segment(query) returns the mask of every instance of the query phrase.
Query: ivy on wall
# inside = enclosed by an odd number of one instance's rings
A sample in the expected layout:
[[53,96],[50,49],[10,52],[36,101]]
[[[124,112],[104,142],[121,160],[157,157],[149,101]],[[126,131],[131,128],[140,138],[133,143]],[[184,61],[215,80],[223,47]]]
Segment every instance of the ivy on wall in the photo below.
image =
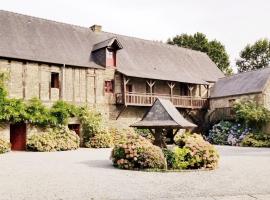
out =
[[4,122],[15,123],[24,122],[41,127],[52,126],[67,125],[69,117],[73,117],[82,116],[79,114],[82,109],[66,102],[60,100],[55,102],[51,108],[47,108],[38,98],[34,98],[26,102],[25,103],[22,99],[8,98],[8,93],[6,87],[6,83],[8,76],[6,73],[0,72],[0,122]]

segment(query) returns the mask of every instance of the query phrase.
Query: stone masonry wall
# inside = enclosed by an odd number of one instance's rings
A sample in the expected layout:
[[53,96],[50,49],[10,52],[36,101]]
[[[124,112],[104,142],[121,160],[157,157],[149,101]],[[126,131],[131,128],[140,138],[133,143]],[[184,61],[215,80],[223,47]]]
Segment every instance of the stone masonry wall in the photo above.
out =
[[257,102],[262,105],[264,104],[264,95],[260,93],[261,94],[257,94],[241,95],[235,96],[225,97],[210,99],[210,109],[212,110],[216,108],[220,108],[227,107],[231,106],[229,102],[232,100],[239,101],[245,101],[252,100]]

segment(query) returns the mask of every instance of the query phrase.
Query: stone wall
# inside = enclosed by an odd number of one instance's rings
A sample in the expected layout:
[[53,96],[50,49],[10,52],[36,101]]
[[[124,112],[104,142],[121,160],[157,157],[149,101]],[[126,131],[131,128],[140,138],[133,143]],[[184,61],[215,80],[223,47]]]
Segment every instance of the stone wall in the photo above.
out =
[[210,99],[210,110],[212,110],[216,108],[219,108],[228,107],[232,106],[230,102],[236,101],[245,101],[252,100],[257,102],[262,105],[264,105],[264,95],[261,93],[257,94],[254,94],[242,95],[226,97],[216,98]]
[[264,101],[264,105],[269,111],[270,109],[270,82],[268,79],[268,81],[262,95],[263,95]]
[[[13,60],[0,59],[0,69],[8,72],[10,77],[8,83],[9,96],[12,98],[20,98],[26,100],[36,97],[42,100],[46,105],[51,106],[56,101],[61,99],[70,103],[78,105],[87,105],[95,108],[102,113],[105,118],[110,123],[119,126],[127,127],[131,124],[141,119],[141,118],[148,108],[142,107],[128,107],[116,121],[116,119],[124,107],[115,105],[115,97],[114,93],[108,93],[104,92],[104,81],[114,80],[114,92],[119,93],[123,92],[122,75],[118,73],[115,73],[116,67],[107,67],[103,69],[98,69],[78,67],[63,65],[57,65],[42,63]],[[146,93],[146,79],[131,78],[129,84],[133,85],[134,92]],[[166,81],[156,81],[155,92],[170,95],[170,89]],[[51,88],[51,73],[58,73],[60,86],[59,88]],[[9,128],[7,128],[0,130],[0,134],[7,136],[9,136]],[[180,95],[179,84],[176,84],[174,91],[174,95]],[[194,95],[199,96],[199,86],[194,89]],[[36,131],[29,127],[28,127],[30,135]]]

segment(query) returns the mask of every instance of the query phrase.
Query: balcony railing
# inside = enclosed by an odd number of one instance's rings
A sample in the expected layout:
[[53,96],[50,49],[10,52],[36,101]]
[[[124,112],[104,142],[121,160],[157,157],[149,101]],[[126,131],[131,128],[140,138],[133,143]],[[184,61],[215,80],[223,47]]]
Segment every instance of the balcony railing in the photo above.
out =
[[173,96],[161,94],[156,94],[136,93],[126,93],[125,95],[125,99],[122,93],[118,93],[117,95],[116,93],[116,103],[119,104],[129,105],[136,106],[151,106],[157,98],[161,98],[170,100],[176,107],[183,108],[203,108],[208,106],[208,100],[203,98],[186,96],[181,96],[175,95]]
[[235,111],[234,113],[233,107],[223,107],[221,108],[215,108],[215,109],[209,116],[209,122],[214,123],[215,123],[222,120],[231,120],[235,118]]

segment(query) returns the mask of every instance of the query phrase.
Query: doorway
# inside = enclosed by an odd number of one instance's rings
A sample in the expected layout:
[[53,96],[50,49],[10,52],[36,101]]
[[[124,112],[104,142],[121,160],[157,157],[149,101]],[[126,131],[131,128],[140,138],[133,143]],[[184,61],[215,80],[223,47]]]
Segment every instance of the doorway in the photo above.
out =
[[11,150],[22,151],[26,149],[26,124],[24,123],[17,123],[15,124],[11,124],[10,127],[10,136]]
[[70,130],[75,131],[75,132],[79,137],[80,135],[80,124],[69,124],[68,127]]

